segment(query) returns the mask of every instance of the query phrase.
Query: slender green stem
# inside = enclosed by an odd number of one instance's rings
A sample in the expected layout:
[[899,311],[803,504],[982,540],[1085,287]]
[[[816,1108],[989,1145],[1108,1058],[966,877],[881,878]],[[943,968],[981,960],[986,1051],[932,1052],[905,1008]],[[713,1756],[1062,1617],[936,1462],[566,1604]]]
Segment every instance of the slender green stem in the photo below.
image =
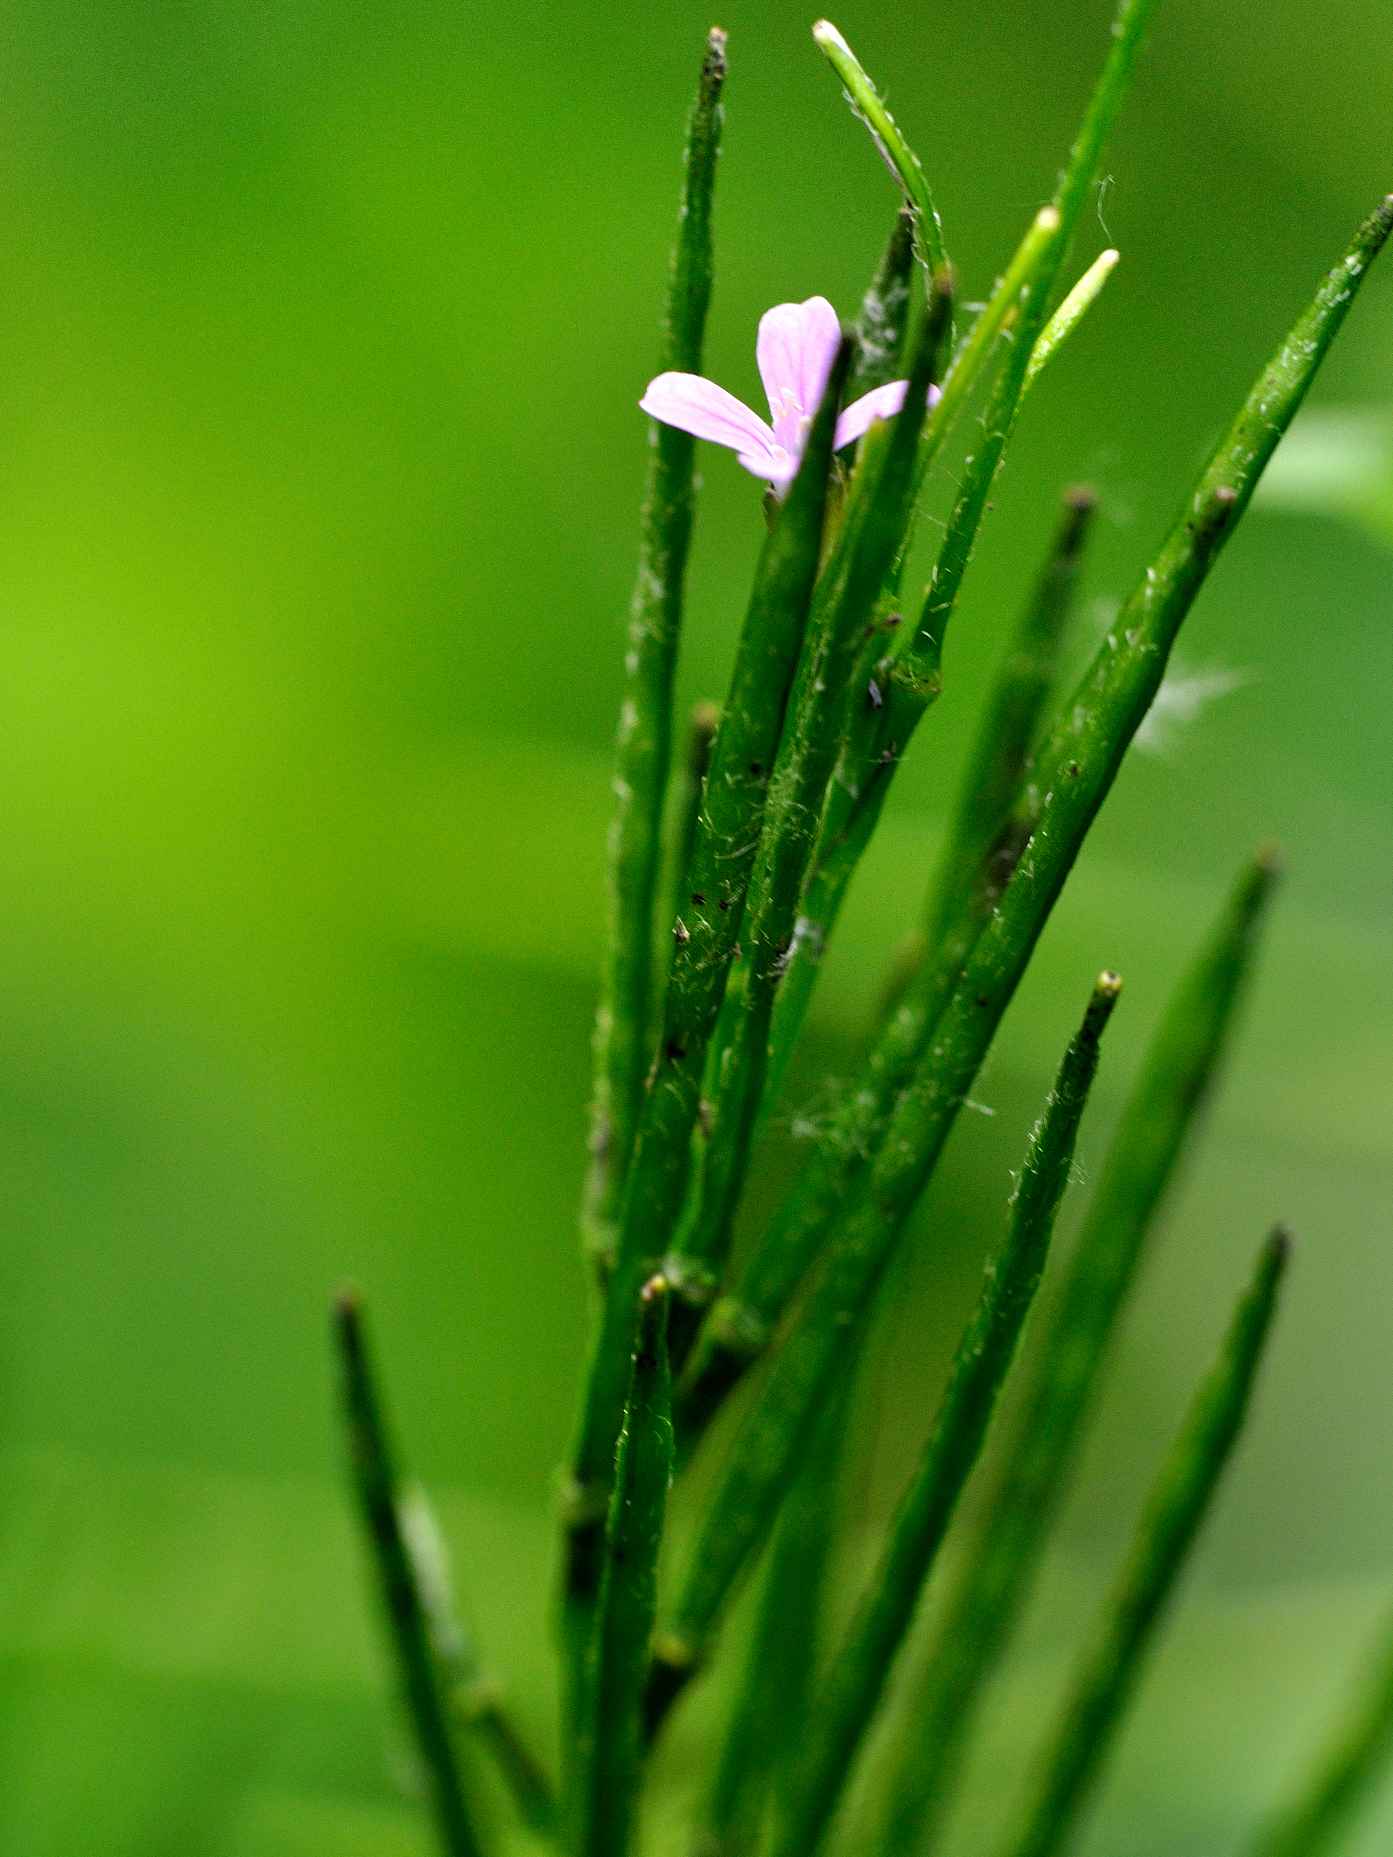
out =
[[980,379],[1000,333],[1014,324],[1015,356],[1008,365],[987,421],[988,440],[977,451],[957,504],[917,635],[904,636],[904,648],[890,653],[876,682],[878,701],[843,748],[838,785],[823,826],[815,907],[803,911],[807,931],[794,948],[774,1030],[770,1095],[776,1094],[814,989],[816,972],[862,849],[873,834],[893,773],[923,715],[939,694],[943,634],[957,597],[994,476],[1021,401],[1041,369],[1094,301],[1112,265],[1106,253],[1044,324],[1049,298],[1127,83],[1154,0],[1124,0],[1114,25],[1113,44],[1052,203],[1037,214],[1000,281],[947,371],[941,399],[927,420],[919,465],[921,489],[940,446]]
[[1062,230],[1057,226],[1049,251],[1020,291],[1006,356],[984,422],[982,436],[965,467],[963,479],[931,577],[916,630],[902,633],[903,646],[891,660],[886,703],[875,714],[876,747],[899,757],[922,712],[917,693],[922,679],[937,671],[948,626],[955,609],[988,502],[1023,399],[1030,360],[1047,315],[1050,289],[1062,254]]
[[1019,816],[1022,787],[1047,702],[1054,691],[1068,625],[1075,606],[1085,543],[1097,503],[1092,491],[1076,487],[1065,494],[1062,517],[1043,568],[1012,637],[978,727],[927,916],[928,947],[936,951],[948,946],[956,917],[966,912],[978,926],[985,920],[1030,830]]
[[657,1568],[672,1468],[672,1429],[666,1337],[668,1288],[661,1276],[646,1283],[640,1296],[637,1335],[606,1534],[605,1557],[591,1673],[591,1704],[583,1727],[580,1755],[578,1850],[582,1857],[625,1857],[632,1845],[642,1769],[641,1705],[656,1603]]
[[1028,389],[1073,333],[1096,302],[1119,260],[1121,253],[1110,247],[1100,254],[1064,298],[1035,343],[1027,371],[1025,384]]
[[983,376],[999,335],[1015,314],[1022,293],[1035,284],[1059,243],[1062,225],[1057,206],[1047,205],[1036,214],[986,304],[955,353],[942,383],[942,394],[927,424],[920,459],[920,487],[943,441]]
[[[719,705],[704,700],[693,707],[688,723],[680,787],[671,823],[666,902],[657,925],[662,968],[664,972],[674,923],[688,908],[686,884],[696,840],[705,782],[720,715]],[[655,1018],[661,1023],[662,995],[657,998]],[[656,1045],[656,1026],[649,1044]]]
[[846,394],[849,401],[876,387],[902,376],[905,345],[909,325],[914,259],[913,212],[905,207],[897,216],[885,253],[865,294],[856,326],[856,358]]
[[1103,1365],[1164,1196],[1210,1092],[1251,967],[1274,874],[1271,859],[1262,856],[1245,873],[1214,935],[1172,1000],[1148,1052],[1110,1148],[1000,1476],[988,1501],[982,1532],[950,1595],[909,1716],[915,1728],[890,1789],[890,1806],[881,1851],[929,1850],[949,1805],[978,1707],[1033,1588],[1053,1518],[1067,1490]]
[[[876,670],[875,697],[855,714],[842,753],[839,781],[823,824],[827,853],[825,920],[804,913],[804,946],[820,955],[859,859],[877,824],[893,774],[917,728],[941,690],[941,662],[944,643],[994,484],[1024,395],[1030,360],[1046,315],[1048,296],[1061,248],[1057,217],[1037,263],[1027,274],[1015,304],[1007,357],[985,418],[983,436],[966,465],[963,480],[930,581],[917,631],[902,630]],[[804,987],[784,990],[785,1008],[774,1038],[781,1060],[796,1040],[813,978],[809,971]]]
[[[1044,702],[1053,683],[1066,622],[1073,603],[1092,502],[1088,493],[1071,491],[1058,535],[1010,645],[982,719],[945,853],[926,965],[909,978],[877,1044],[865,1085],[846,1097],[730,1295],[716,1305],[691,1373],[679,1390],[679,1446],[685,1452],[767,1341],[780,1315],[821,1248],[852,1181],[868,1157],[949,990],[1030,831],[1021,814],[1022,779]],[[826,936],[880,810],[865,791],[841,839],[824,846],[802,901],[800,953],[816,931]],[[771,1091],[776,1064],[786,1063],[797,1028],[786,1015],[804,1010],[816,963],[807,957],[792,961],[779,990],[771,1038]]]
[[1096,983],[1080,1028],[1065,1055],[1044,1113],[1034,1129],[1013,1198],[1007,1236],[988,1264],[980,1300],[964,1332],[921,1464],[906,1491],[887,1546],[856,1617],[826,1677],[818,1710],[808,1728],[809,1747],[794,1805],[776,1845],[776,1857],[812,1857],[830,1832],[843,1790],[876,1711],[965,1482],[977,1459],[1042,1275],[1058,1210],[1071,1168],[1079,1123],[1097,1068],[1100,1039],[1121,989],[1117,976],[1105,972]]
[[1145,32],[1158,0],[1121,0],[1112,28],[1111,44],[1051,203],[1036,219],[986,309],[963,344],[944,384],[944,395],[927,435],[935,443],[951,424],[984,365],[986,353],[1024,288],[1044,269],[1049,276],[1041,296],[1047,296],[1068,249],[1098,171],[1100,160],[1126,93]]
[[553,1838],[559,1829],[558,1807],[553,1782],[507,1706],[505,1695],[495,1682],[485,1679],[454,1692],[452,1699],[457,1719],[487,1750],[509,1792],[523,1823],[542,1837]]
[[[695,441],[680,430],[654,422],[641,522],[638,572],[630,609],[624,688],[617,741],[609,857],[609,944],[594,1040],[595,1082],[585,1216],[586,1243],[603,1269],[609,1260],[651,1052],[653,927],[662,855],[663,809],[671,755],[673,693],[685,574],[693,521]],[[684,185],[665,314],[660,368],[699,373],[712,276],[712,205],[722,123],[721,93],[726,73],[724,32],[708,34],[697,96],[688,126]]]
[[444,1691],[432,1652],[427,1614],[402,1530],[396,1477],[387,1430],[368,1355],[361,1304],[356,1294],[345,1290],[334,1302],[333,1333],[340,1361],[343,1407],[354,1487],[373,1558],[401,1688],[427,1784],[440,1846],[446,1857],[478,1857],[481,1848],[464,1795]]
[[663,1027],[625,1192],[617,1267],[594,1344],[565,1509],[568,1549],[564,1578],[565,1628],[574,1653],[589,1635],[588,1615],[598,1588],[600,1533],[607,1505],[628,1371],[631,1311],[640,1288],[671,1242],[684,1199],[706,1055],[733,957],[773,765],[817,579],[837,408],[851,358],[845,342],[834,365],[796,477],[763,549],[712,754],[688,879],[685,913],[675,921]]
[[868,75],[838,30],[828,20],[820,20],[813,27],[813,38],[841,79],[850,107],[866,126],[878,149],[903,190],[914,217],[914,228],[921,261],[929,272],[941,271],[947,264],[941,222],[922,164],[903,136]]
[[974,458],[940,556],[919,630],[889,655],[877,685],[878,704],[852,728],[823,826],[818,863],[825,863],[812,909],[803,912],[806,931],[793,948],[773,1034],[771,1098],[782,1079],[816,982],[816,971],[859,857],[874,831],[893,773],[922,717],[939,694],[941,646],[994,477],[1023,396],[1044,362],[1082,316],[1101,285],[1096,265],[1045,327],[1049,298],[1121,102],[1155,0],[1122,0],[1109,52],[1051,205],[1038,213],[1001,280],[947,371],[941,398],[926,423],[919,465],[920,490],[942,442],[980,379],[1000,333],[1014,323],[1015,351],[1008,362],[987,422],[987,438]]
[[[787,955],[770,1033],[769,1094],[771,1101],[780,1088],[815,987],[818,970],[855,871],[875,831],[895,771],[920,723],[942,691],[940,664],[943,640],[1021,395],[1029,343],[1043,318],[1051,271],[1047,258],[1058,234],[1058,216],[1046,208],[1007,276],[1018,292],[1014,298],[994,297],[1014,313],[1018,325],[1014,345],[986,421],[986,437],[971,459],[937,564],[917,637],[899,629],[898,614],[884,636],[890,641],[882,655],[879,632],[872,635],[867,674],[858,680],[858,701],[851,709],[834,782],[821,821],[817,855]],[[956,366],[929,421],[942,431],[954,386],[967,380],[972,370]],[[966,354],[991,319],[991,305],[967,343]],[[921,446],[921,467],[933,449]]]
[[1285,1233],[1277,1231],[1262,1249],[1251,1285],[1239,1305],[1218,1360],[1204,1384],[1166,1462],[1141,1521],[1128,1561],[1063,1711],[1044,1775],[1020,1833],[1005,1845],[1011,1857],[1053,1857],[1068,1840],[1124,1718],[1156,1632],[1244,1424],[1256,1373],[1265,1349],[1290,1246]]
[[1266,1829],[1254,1846],[1255,1857],[1327,1857],[1341,1848],[1345,1833],[1393,1753],[1393,1633],[1387,1632],[1371,1658],[1360,1669],[1358,1694],[1351,1699],[1348,1715],[1320,1755],[1297,1795]]
[[[938,655],[930,645],[910,665],[897,658],[894,645],[903,625],[898,594],[907,542],[867,627],[862,654],[853,683],[835,773],[820,820],[815,853],[801,898],[794,934],[787,951],[771,1023],[764,1109],[776,1101],[805,1019],[823,959],[856,868],[876,830],[894,773],[910,736],[942,692]],[[946,317],[950,290],[947,280],[935,280],[934,295],[940,315]],[[888,692],[894,705],[898,740],[881,723]],[[920,447],[921,468],[931,446]],[[941,410],[941,402],[929,415],[932,422]]]
[[[776,999],[770,1033],[765,1109],[778,1100],[811,1003],[821,969],[854,876],[878,826],[899,757],[889,745],[870,761],[852,753],[849,741],[843,745],[842,763],[856,766],[854,795],[840,773],[831,793],[816,858],[802,896],[788,963]],[[937,667],[920,661],[913,697],[915,727],[942,693],[942,679]],[[872,702],[883,701],[880,676],[868,680],[876,689]]]
[[524,1822],[534,1830],[548,1835],[556,1830],[556,1802],[552,1782],[509,1711],[502,1686],[483,1666],[477,1641],[462,1620],[455,1601],[446,1546],[436,1516],[423,1490],[415,1485],[397,1502],[400,1526],[424,1612],[430,1645],[453,1718],[488,1750]]
[[1393,219],[1392,196],[1369,219],[1271,362],[1211,461],[1171,535],[1142,577],[1052,734],[1041,763],[1048,777],[1037,826],[995,911],[970,953],[913,1078],[904,1092],[833,1248],[732,1447],[726,1470],[699,1536],[689,1578],[655,1664],[653,1695],[672,1699],[692,1673],[751,1552],[762,1539],[830,1383],[844,1367],[844,1338],[876,1293],[912,1208],[930,1177],[1003,1014],[1126,751],[1159,688],[1173,641],[1217,554],[1297,408]]
[[[798,931],[789,948],[771,1030],[766,1105],[777,1098],[815,987],[820,965],[857,866],[876,829],[895,772],[917,727],[942,692],[940,664],[944,631],[1022,390],[1021,370],[1012,363],[987,419],[988,440],[973,457],[935,578],[955,572],[953,591],[946,586],[934,610],[935,632],[921,628],[916,639],[902,630],[897,587],[909,540],[884,591],[868,641],[834,781],[821,822],[816,858],[799,913]],[[928,416],[920,452],[915,504],[941,443],[989,360],[998,334],[1017,323],[1016,344],[1027,343],[1044,314],[1061,227],[1056,209],[1048,207],[1038,214],[988,303],[949,368],[940,399]],[[932,287],[946,321],[953,289],[950,273],[935,273]]]
[[[755,1083],[746,1060],[748,963],[732,972],[708,1054],[704,1090],[708,1111],[696,1137],[701,1155],[701,1184],[691,1211],[691,1226],[680,1235],[666,1264],[681,1292],[670,1330],[674,1373],[681,1370],[714,1291],[721,1262],[728,1252],[740,1174],[748,1155],[724,1140],[709,1105],[750,1098]],[[911,295],[912,215],[904,208],[897,220],[887,250],[864,298],[857,330],[855,367],[844,396],[848,399],[903,374]],[[776,1019],[785,1018],[784,1001],[789,988],[812,984],[800,955],[805,916],[801,912],[784,955],[774,1010]],[[930,288],[928,327],[936,341],[947,340],[950,292],[945,274],[939,274]],[[787,1054],[774,1040],[769,1051],[770,1070],[751,1116],[757,1128],[781,1082],[781,1066]],[[798,709],[808,697],[823,706],[825,693],[806,675],[811,664],[823,664],[810,653],[800,668]],[[858,666],[852,677],[853,692],[864,683]],[[852,487],[864,496],[865,482],[859,474]]]
[[764,1092],[771,1020],[796,934],[799,900],[816,839],[869,613],[899,549],[910,514],[915,455],[942,331],[928,315],[918,337],[904,411],[865,440],[842,530],[823,575],[783,742],[775,765],[741,936],[747,967],[739,1008],[715,1083],[697,1216],[680,1232],[665,1264],[677,1293],[697,1310],[709,1304],[730,1249],[736,1205],[744,1185],[759,1106]]
[[[893,772],[922,716],[938,695],[942,632],[968,559],[991,481],[1022,397],[1047,355],[1036,356],[1046,335],[1056,347],[1087,305],[1063,306],[1046,330],[1047,304],[1124,95],[1155,0],[1123,0],[1113,26],[1112,43],[1051,204],[1037,214],[1000,281],[948,369],[940,399],[926,423],[919,465],[920,490],[943,440],[979,382],[1000,332],[1015,321],[1017,348],[1029,346],[1033,372],[1019,353],[1008,367],[989,420],[988,450],[995,449],[995,459],[982,457],[960,499],[920,631],[895,658],[893,679],[881,693],[885,713],[865,716],[845,748],[839,778],[843,799],[829,807],[822,839],[838,868],[825,874],[817,917],[804,912],[810,930],[793,951],[770,1066],[775,1083],[782,1077],[816,981],[816,969],[857,860],[854,845],[864,846],[873,832]],[[856,822],[853,813],[864,804],[870,814]]]
[[1077,226],[1099,170],[1101,157],[1128,89],[1139,52],[1157,0],[1121,0],[1112,26],[1111,44],[1054,195],[1067,239]]
[[813,1685],[824,1629],[823,1609],[829,1568],[836,1539],[845,1440],[856,1376],[848,1376],[825,1408],[773,1538],[756,1621],[697,1846],[698,1857],[748,1857],[760,1847],[765,1816],[772,1794],[800,1753],[805,1727],[814,1714]]

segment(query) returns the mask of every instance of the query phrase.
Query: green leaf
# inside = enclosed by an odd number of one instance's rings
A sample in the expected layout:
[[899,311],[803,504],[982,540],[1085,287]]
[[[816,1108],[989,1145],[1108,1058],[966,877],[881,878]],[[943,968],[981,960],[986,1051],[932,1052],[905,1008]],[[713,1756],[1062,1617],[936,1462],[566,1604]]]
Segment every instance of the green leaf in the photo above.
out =
[[1366,409],[1348,407],[1315,409],[1307,413],[1278,456],[1262,485],[1261,506],[1273,510],[1326,513],[1352,522],[1385,546],[1393,545],[1393,419],[1388,408]]
[[[720,706],[706,700],[695,704],[689,717],[680,786],[669,824],[669,846],[666,902],[657,924],[660,964],[665,975],[673,924],[687,909],[687,879],[697,839],[700,813],[715,735],[720,721]],[[655,1022],[649,1045],[655,1049],[663,1002],[660,996],[656,1003]]]
[[1350,1700],[1345,1720],[1319,1756],[1300,1790],[1257,1840],[1253,1857],[1325,1857],[1341,1848],[1346,1831],[1378,1781],[1393,1750],[1393,1634],[1385,1633],[1358,1674],[1358,1692]]
[[955,934],[964,916],[975,930],[986,919],[1030,831],[1029,802],[1022,790],[1047,703],[1053,694],[1069,622],[1075,606],[1084,548],[1096,505],[1092,492],[1077,488],[1066,493],[1063,513],[1049,554],[1005,654],[981,716],[926,919],[929,955],[950,975],[966,951]]

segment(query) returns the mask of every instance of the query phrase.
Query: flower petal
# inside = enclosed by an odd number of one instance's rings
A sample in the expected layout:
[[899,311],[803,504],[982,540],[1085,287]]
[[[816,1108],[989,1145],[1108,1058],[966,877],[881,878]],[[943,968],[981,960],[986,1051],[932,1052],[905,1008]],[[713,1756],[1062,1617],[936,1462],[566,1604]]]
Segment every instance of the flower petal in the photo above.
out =
[[729,447],[741,455],[742,463],[752,460],[772,460],[775,448],[772,432],[765,422],[732,394],[703,377],[679,372],[665,372],[650,382],[639,404],[641,409],[655,419],[698,437]]
[[810,419],[817,410],[842,336],[836,312],[828,299],[818,296],[800,303],[775,306],[760,319],[757,342],[757,361],[773,418],[776,437],[791,451],[802,448],[801,422]]
[[776,442],[769,453],[757,456],[742,455],[738,461],[754,475],[765,480],[777,491],[781,493],[791,484],[797,473],[801,460],[800,455],[788,452]]
[[[839,416],[833,447],[839,449],[863,436],[875,420],[892,418],[903,406],[908,384],[904,380],[886,384],[869,392],[845,408]],[[931,408],[941,396],[938,387],[934,386],[929,389],[928,403]]]

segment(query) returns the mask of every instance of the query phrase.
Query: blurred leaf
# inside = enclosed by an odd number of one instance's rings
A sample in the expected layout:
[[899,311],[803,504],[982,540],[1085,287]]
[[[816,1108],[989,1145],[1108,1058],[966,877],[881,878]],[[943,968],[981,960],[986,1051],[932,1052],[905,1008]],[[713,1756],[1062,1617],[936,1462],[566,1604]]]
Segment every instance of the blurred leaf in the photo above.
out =
[[1393,410],[1345,407],[1313,410],[1298,422],[1271,467],[1261,493],[1268,508],[1332,513],[1357,524],[1386,546],[1393,547]]

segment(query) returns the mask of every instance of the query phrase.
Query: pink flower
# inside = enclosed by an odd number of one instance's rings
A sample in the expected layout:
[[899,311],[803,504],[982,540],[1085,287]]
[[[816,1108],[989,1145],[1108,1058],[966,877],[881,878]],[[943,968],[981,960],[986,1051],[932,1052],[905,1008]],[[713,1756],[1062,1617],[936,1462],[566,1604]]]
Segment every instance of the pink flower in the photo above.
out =
[[[841,339],[841,327],[829,300],[817,295],[800,304],[779,304],[760,319],[757,341],[757,362],[770,407],[772,425],[720,386],[698,375],[668,371],[652,380],[639,404],[641,409],[657,420],[734,450],[745,469],[783,491],[793,479]],[[845,408],[838,417],[834,442],[838,450],[863,436],[874,420],[890,418],[902,408],[908,383],[900,380],[874,389]],[[938,398],[938,388],[930,388],[930,405]]]

